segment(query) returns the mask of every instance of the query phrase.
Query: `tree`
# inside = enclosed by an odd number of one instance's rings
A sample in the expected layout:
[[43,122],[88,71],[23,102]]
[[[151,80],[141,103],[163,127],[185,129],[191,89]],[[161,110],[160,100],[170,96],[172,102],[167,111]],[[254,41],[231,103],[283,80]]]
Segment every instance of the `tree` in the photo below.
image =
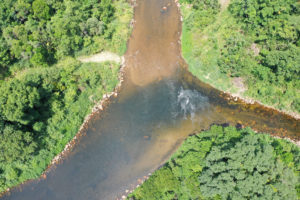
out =
[[207,156],[205,166],[199,178],[201,191],[204,196],[208,198],[219,196],[223,199],[256,199],[260,198],[269,199],[297,199],[295,188],[297,181],[292,170],[284,165],[281,161],[274,157],[274,151],[272,145],[262,140],[260,136],[253,134],[242,136],[240,141],[233,142],[229,145],[225,143],[213,147]]
[[37,88],[24,83],[19,80],[14,79],[14,80],[7,82],[2,86],[0,88],[0,113],[4,118],[6,120],[12,122],[17,122],[22,124],[27,125],[38,119],[40,117],[38,111],[35,109],[40,106],[40,102],[41,98]]
[[113,6],[112,5],[112,0],[101,0],[100,5],[100,12],[101,10],[100,20],[106,24],[110,23],[111,21],[115,10]]
[[20,23],[24,23],[28,18],[28,17],[32,11],[31,4],[31,2],[27,0],[19,0],[15,2],[14,7],[16,14],[17,19]]
[[41,0],[35,0],[32,4],[32,6],[34,17],[40,20],[48,20],[50,17],[50,9],[46,2],[47,1]]
[[0,38],[0,73],[10,64],[11,60],[10,52],[7,44],[5,40],[2,39],[4,38]]
[[24,132],[20,130],[18,130],[15,126],[7,124],[4,129],[0,130],[0,152],[2,152],[0,157],[0,161],[2,164],[7,163],[5,164],[11,163],[15,161],[23,162],[31,158],[32,153],[34,152],[37,146],[35,142],[33,141],[33,137],[31,133],[29,132]]

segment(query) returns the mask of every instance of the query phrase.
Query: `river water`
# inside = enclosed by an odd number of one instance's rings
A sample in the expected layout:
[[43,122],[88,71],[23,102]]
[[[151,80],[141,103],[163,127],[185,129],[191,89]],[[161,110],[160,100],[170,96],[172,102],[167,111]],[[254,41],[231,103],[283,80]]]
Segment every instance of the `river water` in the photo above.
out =
[[[1,199],[40,200],[106,200],[115,199],[123,194],[126,189],[132,189],[146,175],[161,166],[188,135],[207,128],[212,124],[227,124],[243,126],[250,126],[256,130],[265,132],[278,136],[300,140],[300,121],[271,109],[265,108],[257,104],[249,105],[239,101],[234,101],[227,95],[194,78],[186,69],[186,65],[181,57],[179,38],[181,31],[180,13],[173,0],[138,0],[135,10],[135,27],[128,44],[128,50],[126,54],[125,80],[117,98],[112,98],[109,106],[101,113],[94,116],[85,135],[64,160],[48,172],[46,179],[34,180],[14,189]],[[168,10],[162,10],[165,5]]]

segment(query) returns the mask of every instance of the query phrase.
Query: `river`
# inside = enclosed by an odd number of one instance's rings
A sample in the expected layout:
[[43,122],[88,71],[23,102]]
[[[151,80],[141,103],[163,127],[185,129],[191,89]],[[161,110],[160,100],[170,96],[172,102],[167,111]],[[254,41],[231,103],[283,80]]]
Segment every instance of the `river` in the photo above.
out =
[[[163,164],[189,134],[209,128],[211,124],[227,124],[243,126],[250,126],[258,131],[262,131],[281,137],[288,137],[295,140],[300,140],[300,124],[298,120],[268,108],[263,107],[258,104],[248,105],[239,100],[235,101],[227,95],[196,79],[186,70],[187,66],[181,57],[180,44],[181,25],[179,9],[172,0],[138,0],[134,18],[135,24],[125,57],[125,78],[117,98],[111,98],[111,102],[104,112],[95,115],[90,122],[85,135],[62,162],[49,170],[45,179],[31,181],[11,190],[1,199],[40,200],[106,200],[115,199],[124,194],[125,189],[132,189],[145,176]],[[166,10],[162,9],[166,5]]]

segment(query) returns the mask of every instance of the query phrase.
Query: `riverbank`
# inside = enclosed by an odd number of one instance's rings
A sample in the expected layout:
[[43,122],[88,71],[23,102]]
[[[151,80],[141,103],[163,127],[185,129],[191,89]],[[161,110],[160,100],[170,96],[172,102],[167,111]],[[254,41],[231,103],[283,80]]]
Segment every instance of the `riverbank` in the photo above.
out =
[[[90,63],[80,64],[75,59],[71,59],[78,64],[74,71],[69,77],[75,76],[80,80],[93,80],[93,78],[98,76],[102,78],[101,82],[95,82],[95,85],[90,88],[79,80],[78,87],[82,91],[77,100],[70,105],[71,106],[61,108],[61,112],[57,115],[52,116],[51,120],[51,124],[49,123],[48,128],[56,130],[51,134],[52,138],[55,136],[60,138],[52,149],[52,151],[45,149],[41,150],[38,155],[29,160],[29,164],[25,163],[22,172],[25,173],[36,173],[36,175],[24,178],[23,174],[21,174],[20,179],[26,179],[16,185],[25,184],[29,180],[37,178],[46,178],[49,171],[55,168],[56,163],[57,164],[67,157],[69,153],[77,143],[85,132],[87,127],[94,115],[100,116],[100,112],[104,112],[105,107],[109,104],[111,98],[117,96],[117,93],[123,81],[123,72],[124,64],[120,68],[118,64],[114,63]],[[58,65],[50,70],[40,70],[40,77],[55,73],[62,74],[66,68],[61,68]],[[29,79],[33,74],[29,71],[20,76],[20,80]],[[78,76],[83,70],[85,74]],[[58,118],[58,117],[64,115],[64,119]],[[36,159],[41,162],[36,163]],[[11,187],[5,191],[10,191]],[[42,157],[42,155],[46,155],[46,157]],[[15,166],[13,162],[11,166]]]
[[[202,137],[204,133],[212,136],[217,133],[219,135],[221,131],[212,131],[212,129],[215,130],[216,127],[228,128],[228,124],[221,124],[219,125],[213,124],[206,130],[202,130],[200,133],[196,132],[189,134],[187,138],[178,145],[179,146],[174,147],[173,152],[170,157],[165,159],[158,167],[146,175],[136,180],[136,183],[127,188],[117,199],[118,200],[128,199],[129,200],[136,199],[134,200],[141,199],[149,199],[146,197],[152,197],[156,194],[153,193],[159,192],[160,194],[159,188],[153,188],[154,185],[159,184],[162,178],[169,178],[160,172],[168,167],[174,158],[178,157],[182,158],[184,154],[181,150],[187,148],[188,144],[193,152],[197,147],[197,143],[191,145],[186,143],[194,137]],[[229,127],[229,129],[233,129],[242,132],[246,130],[248,133],[246,134],[258,134],[262,138],[268,142],[268,138],[272,140],[274,144],[278,142],[279,144],[283,146],[284,151],[291,151],[290,148],[291,147],[295,149],[300,150],[300,140],[296,141],[286,137],[284,138],[270,135],[266,133],[262,133],[254,129],[247,127],[247,128],[239,124],[240,125],[235,126],[239,128]],[[191,167],[194,165],[190,165],[189,160],[182,162],[184,167],[186,165],[185,167]],[[281,157],[287,156],[286,152],[282,153]],[[230,131],[227,131],[226,134],[231,135]],[[147,190],[151,187],[151,191]],[[297,157],[297,154],[293,155]],[[148,181],[150,178],[150,184]],[[160,199],[164,199],[161,196]]]
[[[130,6],[128,2],[122,1],[113,4],[118,12],[114,18],[112,36],[112,44],[108,44],[105,39],[105,47],[94,46],[92,53],[97,49],[109,51],[117,49],[116,54],[111,53],[101,57],[101,60],[84,60],[80,62],[73,58],[67,57],[60,60],[54,66],[29,68],[15,73],[14,77],[7,78],[6,82],[9,88],[16,83],[27,85],[27,89],[34,85],[40,93],[33,97],[42,97],[41,100],[45,106],[37,111],[50,118],[44,121],[36,123],[31,133],[27,132],[32,138],[25,138],[26,143],[31,149],[29,150],[21,148],[20,152],[25,151],[29,152],[26,158],[21,165],[17,159],[9,163],[1,162],[0,167],[0,196],[5,195],[13,188],[37,178],[43,179],[47,177],[47,173],[66,157],[79,140],[84,133],[92,117],[104,111],[105,107],[110,103],[111,98],[116,97],[123,81],[124,67],[124,60],[120,55],[124,54],[126,50],[128,39],[130,37],[133,26],[133,13],[134,1]],[[39,130],[44,133],[39,136],[39,141],[30,141]],[[9,150],[19,151],[12,143]],[[77,55],[88,55],[88,52],[81,52]],[[47,99],[42,99],[46,92]],[[38,104],[38,99],[34,99],[35,103]],[[12,88],[13,93],[19,93]],[[35,156],[31,155],[35,150]],[[126,16],[123,19],[122,14]],[[6,131],[5,125],[3,130]],[[2,128],[0,125],[0,132]]]
[[[296,110],[299,97],[299,93],[295,84],[297,85],[297,79],[292,83],[286,82],[272,85],[267,82],[261,81],[250,72],[247,71],[247,67],[236,68],[235,74],[229,75],[233,73],[225,70],[227,62],[236,62],[228,59],[234,59],[227,56],[226,52],[231,50],[225,49],[228,38],[233,37],[239,32],[242,32],[241,27],[228,10],[229,1],[221,1],[221,6],[218,6],[218,0],[212,2],[206,11],[201,10],[201,5],[198,12],[193,9],[191,4],[188,4],[184,1],[177,2],[181,12],[183,24],[181,40],[182,44],[182,56],[188,64],[188,69],[191,73],[202,81],[211,85],[215,88],[231,95],[235,99],[239,98],[248,103],[252,104],[256,102],[266,107],[271,108],[300,120],[300,114]],[[234,57],[239,59],[233,66],[243,66],[245,62],[251,63],[250,65],[256,66],[255,60],[263,48],[257,44],[249,42],[250,38],[248,35],[239,34],[237,38],[243,42],[248,44],[240,50],[241,52]],[[265,68],[258,69],[262,73]],[[238,40],[236,46],[240,45]],[[199,20],[199,15],[203,20]],[[243,53],[248,55],[242,55]]]
[[91,110],[91,113],[86,116],[82,124],[79,129],[78,133],[74,136],[72,140],[65,145],[65,147],[61,153],[54,157],[47,169],[41,176],[41,177],[45,177],[48,172],[48,169],[51,169],[52,165],[54,165],[60,162],[63,158],[67,156],[68,154],[72,149],[79,141],[81,136],[83,136],[87,129],[89,125],[90,121],[93,117],[95,115],[102,117],[101,116],[101,112],[105,112],[105,108],[109,105],[111,98],[117,97],[120,89],[124,80],[124,69],[125,65],[123,63],[120,68],[118,80],[119,82],[112,92],[107,93],[103,95],[102,99],[97,103],[94,106]]
[[[135,199],[135,200],[140,199],[151,199],[155,196],[155,192],[159,191],[162,188],[167,185],[172,185],[171,183],[167,183],[163,182],[163,179],[167,179],[170,177],[168,175],[161,173],[170,163],[173,158],[177,156],[181,157],[178,152],[183,149],[185,144],[182,144],[177,151],[177,152],[172,155],[170,159],[165,160],[165,164],[163,164],[147,175],[144,176],[137,179],[136,184],[129,187],[117,198],[119,200],[126,199],[130,200]],[[247,90],[247,86],[243,82],[242,78],[233,78],[229,81],[227,77],[222,77],[225,79],[218,80],[218,83],[224,81],[228,88],[224,89],[221,85],[214,84],[215,79],[209,75],[211,72],[204,74],[200,75],[192,71],[189,66],[187,69],[196,77],[202,81],[221,91],[222,91],[228,95],[228,100],[237,101],[243,100],[242,101],[248,104],[254,104],[256,103],[264,107],[272,109],[277,111],[280,113],[288,115],[296,119],[300,119],[300,114],[293,112],[289,111],[281,110],[273,106],[267,105],[256,99],[248,97],[242,94]],[[290,145],[295,145],[298,149],[300,146],[300,140],[292,140],[291,138],[274,136],[269,134],[264,134],[259,131],[253,129],[249,132],[261,135],[272,138],[272,140],[277,141],[281,141]],[[224,12],[228,6],[230,2],[229,0],[221,0],[221,8]],[[181,39],[182,41],[183,34],[187,34],[184,26],[184,22],[185,16],[181,15],[181,20],[183,23],[183,29]],[[183,49],[181,49],[181,55],[185,60],[190,67],[191,63],[188,63],[186,57],[182,55],[187,52]],[[179,10],[183,11],[179,0],[174,0]],[[162,192],[155,198],[160,199],[164,199]],[[192,43],[186,42],[186,49]],[[192,134],[188,137],[193,137],[202,133],[197,134]],[[191,8],[191,5],[185,5],[187,9]],[[191,164],[187,161],[183,163],[188,165]],[[157,185],[161,184],[161,180],[163,185],[156,187]],[[208,132],[211,130],[206,130],[202,132]],[[185,142],[191,138],[187,138],[184,142]],[[177,42],[181,44],[181,40]],[[168,8],[167,6],[161,9]],[[244,128],[244,125],[239,124]],[[148,182],[150,177],[150,183]]]
[[[132,199],[136,200],[141,199],[145,200],[149,199],[171,199],[176,198],[181,199],[197,199],[221,197],[226,200],[229,197],[246,197],[253,198],[257,196],[268,198],[281,198],[296,199],[300,197],[297,191],[299,187],[297,169],[300,164],[297,157],[300,151],[300,147],[284,140],[274,138],[266,134],[257,134],[249,128],[243,129],[237,129],[231,126],[227,127],[217,126],[214,125],[208,130],[190,136],[185,140],[181,146],[163,166],[155,171],[143,184],[138,186],[127,198],[124,194],[123,199]],[[235,186],[228,188],[231,183]],[[259,188],[265,188],[260,191]]]
[[[54,157],[47,169],[41,176],[41,177],[45,178],[48,171],[48,168],[50,171],[51,166],[60,162],[63,158],[63,157],[67,156],[68,152],[71,151],[74,146],[78,142],[79,142],[81,136],[85,133],[88,126],[90,122],[94,115],[100,115],[100,112],[104,112],[105,107],[107,107],[110,101],[110,98],[117,97],[120,89],[124,80],[124,76],[125,60],[124,56],[118,56],[118,55],[111,52],[101,52],[101,53],[89,56],[81,57],[77,58],[80,62],[87,63],[96,63],[111,62],[115,62],[121,65],[119,72],[118,79],[118,83],[117,85],[112,92],[104,94],[101,100],[95,104],[93,108],[91,109],[91,113],[86,116],[81,126],[80,127],[78,132],[71,141],[67,144],[66,145],[64,149],[61,153]],[[133,23],[130,24],[133,26]]]

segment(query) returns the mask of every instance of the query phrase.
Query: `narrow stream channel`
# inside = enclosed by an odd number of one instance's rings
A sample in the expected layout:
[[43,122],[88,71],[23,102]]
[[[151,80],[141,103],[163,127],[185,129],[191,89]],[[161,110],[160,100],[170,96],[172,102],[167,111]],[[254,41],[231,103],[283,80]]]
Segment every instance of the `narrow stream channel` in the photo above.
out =
[[[181,57],[180,46],[179,42],[181,30],[180,13],[173,0],[138,0],[135,10],[135,27],[128,45],[128,50],[126,54],[126,62],[125,81],[117,98],[114,98],[106,110],[92,120],[86,133],[67,158],[48,172],[46,179],[32,181],[14,189],[1,199],[40,200],[106,200],[115,199],[123,194],[126,189],[131,189],[137,184],[139,179],[156,169],[167,159],[187,136],[194,132],[209,128],[212,123],[250,126],[256,130],[267,132],[273,135],[288,137],[296,140],[300,140],[300,125],[299,121],[270,109],[265,108],[257,104],[249,105],[239,101],[228,100],[229,96],[194,78],[186,69],[186,65]],[[166,12],[161,8],[167,7]]]

